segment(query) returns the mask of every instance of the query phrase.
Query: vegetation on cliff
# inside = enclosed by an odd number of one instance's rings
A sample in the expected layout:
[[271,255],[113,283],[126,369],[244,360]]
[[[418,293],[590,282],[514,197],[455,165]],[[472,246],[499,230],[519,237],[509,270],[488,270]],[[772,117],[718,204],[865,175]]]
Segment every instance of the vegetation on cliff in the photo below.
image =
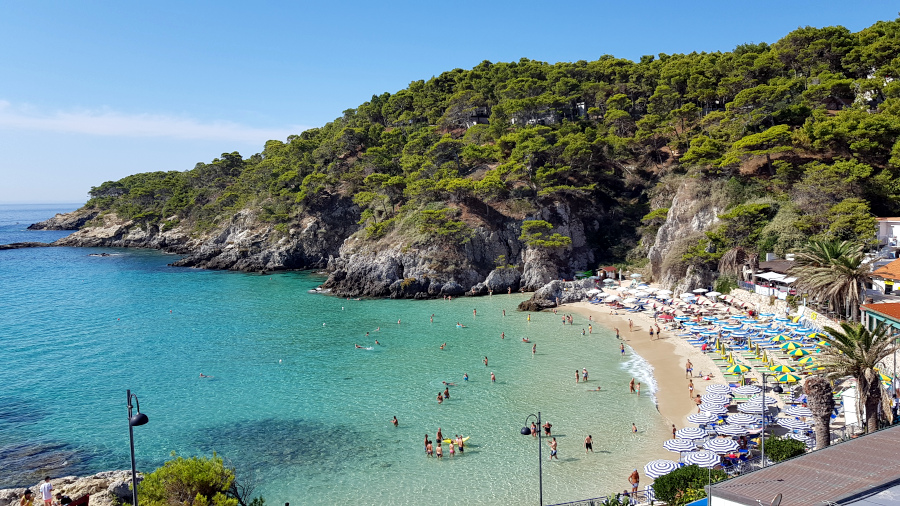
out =
[[[603,217],[603,225],[587,239],[602,262],[641,259],[652,241],[640,238],[655,233],[666,217],[674,188],[690,180],[710,189],[724,210],[717,226],[678,250],[675,268],[713,268],[725,252],[737,246],[753,251],[785,253],[811,239],[869,241],[875,216],[900,213],[900,80],[900,20],[878,23],[857,33],[838,27],[796,29],[774,44],[744,44],[729,52],[647,55],[637,62],[606,55],[594,61],[550,64],[526,59],[510,63],[483,62],[470,70],[455,69],[392,94],[383,93],[320,128],[266,143],[262,151],[246,158],[233,152],[187,171],[138,174],[92,188],[88,205],[164,230],[183,223],[199,231],[211,229],[245,207],[257,210],[258,218],[283,232],[303,213],[322,208],[334,194],[354,198],[363,237],[373,241],[393,232],[414,242],[435,239],[454,244],[465,242],[474,227],[500,218],[529,221],[555,201]],[[560,224],[543,222],[523,225],[521,239],[532,246],[565,250],[570,238],[552,231]]]

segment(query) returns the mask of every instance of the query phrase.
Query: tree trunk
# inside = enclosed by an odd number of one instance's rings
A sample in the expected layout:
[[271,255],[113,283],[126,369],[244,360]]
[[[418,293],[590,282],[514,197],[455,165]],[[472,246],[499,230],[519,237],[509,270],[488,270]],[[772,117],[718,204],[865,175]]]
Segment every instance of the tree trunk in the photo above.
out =
[[871,433],[878,430],[878,411],[881,404],[881,387],[879,383],[879,378],[875,372],[871,371],[873,378],[870,380],[864,376],[857,379],[857,385],[859,392],[860,400],[865,408],[866,429],[866,433]]
[[830,428],[831,414],[830,412],[826,415],[815,417],[815,423],[814,427],[816,439],[816,444],[815,449],[818,450],[829,446],[831,441]]

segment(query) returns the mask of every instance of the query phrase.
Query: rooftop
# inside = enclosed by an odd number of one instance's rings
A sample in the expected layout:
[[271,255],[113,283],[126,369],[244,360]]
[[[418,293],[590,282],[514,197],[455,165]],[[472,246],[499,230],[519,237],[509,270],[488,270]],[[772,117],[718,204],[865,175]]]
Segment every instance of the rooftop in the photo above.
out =
[[862,305],[861,309],[865,311],[875,312],[897,321],[900,321],[900,302],[887,302],[883,303]]
[[878,278],[894,280],[900,280],[900,259],[891,262],[876,269],[872,272],[872,276]]
[[775,494],[783,494],[782,506],[818,506],[824,504],[849,504],[900,484],[900,459],[895,458],[900,450],[900,425],[797,457],[711,486],[711,505],[724,504],[737,504],[751,506],[770,503]]
[[782,274],[786,274],[788,269],[792,267],[795,261],[791,260],[780,259],[769,261],[759,262],[759,270],[768,270]]

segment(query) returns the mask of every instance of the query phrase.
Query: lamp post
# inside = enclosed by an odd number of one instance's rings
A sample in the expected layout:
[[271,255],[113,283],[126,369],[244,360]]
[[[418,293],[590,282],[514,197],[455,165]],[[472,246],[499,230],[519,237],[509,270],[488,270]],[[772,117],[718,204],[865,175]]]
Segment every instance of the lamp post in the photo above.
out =
[[[766,463],[765,458],[765,450],[764,446],[765,442],[765,428],[766,416],[768,409],[766,399],[766,377],[772,375],[762,372],[762,385],[763,385],[761,401],[762,401],[762,421],[761,444],[761,467],[765,467]],[[772,391],[779,394],[784,391],[780,385],[776,384]]]
[[528,426],[528,422],[532,417],[536,417],[536,428],[538,437],[539,449],[538,453],[539,461],[539,505],[543,506],[542,477],[542,431],[540,412],[536,414],[531,414],[526,417],[525,425],[520,432],[523,435],[531,435],[531,430]]
[[[149,422],[147,415],[140,412],[139,401],[137,396],[127,389],[127,402],[129,426],[129,431],[131,458],[132,480],[133,501],[132,506],[137,506],[137,491],[136,470],[134,446],[133,431],[133,427],[143,425]],[[137,414],[132,415],[132,398],[134,399],[137,410]]]

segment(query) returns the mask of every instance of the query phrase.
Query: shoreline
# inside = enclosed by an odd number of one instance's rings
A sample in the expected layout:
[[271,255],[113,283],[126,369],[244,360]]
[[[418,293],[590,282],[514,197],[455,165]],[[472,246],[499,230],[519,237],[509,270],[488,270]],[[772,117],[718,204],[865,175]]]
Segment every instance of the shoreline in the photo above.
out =
[[[688,380],[685,376],[685,364],[688,359],[692,362],[694,371],[693,378],[694,390],[692,395],[703,394],[708,384],[728,384],[710,358],[678,337],[675,332],[666,330],[664,324],[660,322],[661,336],[650,340],[649,327],[654,318],[644,312],[632,313],[620,311],[613,315],[606,304],[592,304],[588,302],[577,302],[559,305],[558,311],[575,313],[592,320],[614,333],[616,328],[620,330],[621,341],[632,348],[634,353],[650,364],[657,389],[654,393],[657,409],[666,424],[666,437],[659,440],[658,451],[648,455],[647,462],[656,459],[678,460],[676,455],[664,449],[661,444],[671,437],[669,430],[673,424],[678,428],[697,426],[685,420],[687,416],[696,412],[696,405],[692,399],[688,387]],[[711,371],[714,375],[707,381],[697,375],[701,371]],[[633,331],[629,331],[628,319],[634,322]],[[643,468],[638,471],[643,475]]]

